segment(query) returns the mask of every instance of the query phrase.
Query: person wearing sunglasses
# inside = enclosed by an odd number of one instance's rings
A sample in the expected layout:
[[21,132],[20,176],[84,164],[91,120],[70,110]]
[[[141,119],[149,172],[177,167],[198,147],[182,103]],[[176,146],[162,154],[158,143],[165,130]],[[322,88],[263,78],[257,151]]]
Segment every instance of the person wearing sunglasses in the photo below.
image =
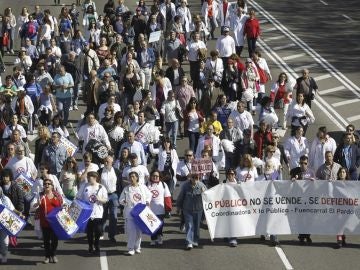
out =
[[58,238],[53,230],[50,225],[46,218],[47,215],[54,209],[61,206],[63,202],[62,196],[54,190],[53,183],[51,179],[46,178],[43,182],[43,190],[38,197],[38,201],[34,205],[35,208],[38,207],[38,209],[40,220],[40,224],[43,236],[43,240],[45,251],[45,258],[43,262],[44,264],[48,264],[50,262],[55,263],[59,262],[56,256],[56,252],[58,244]]
[[[309,160],[307,156],[306,155],[302,155],[299,162],[299,166],[294,168],[290,171],[290,175],[291,181],[302,180],[307,180],[314,181],[315,179],[315,174],[313,170],[308,167]],[[311,244],[312,243],[312,239],[310,238],[310,234],[300,234],[299,233],[298,238],[301,244],[304,244],[306,239],[307,244]]]

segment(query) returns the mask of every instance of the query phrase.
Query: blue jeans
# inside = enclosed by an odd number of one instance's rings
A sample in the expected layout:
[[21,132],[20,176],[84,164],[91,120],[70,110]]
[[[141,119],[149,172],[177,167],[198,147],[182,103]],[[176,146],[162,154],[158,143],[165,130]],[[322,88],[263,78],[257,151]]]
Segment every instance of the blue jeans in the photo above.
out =
[[119,205],[118,200],[118,196],[116,193],[112,193],[112,194],[108,196],[108,201],[103,207],[104,209],[102,221],[103,227],[103,231],[105,231],[105,227],[107,219],[109,219],[108,234],[109,238],[114,238],[117,233],[117,221],[118,207]]
[[68,122],[69,115],[69,111],[71,104],[71,95],[70,97],[64,98],[56,98],[57,108],[60,115],[63,119],[63,124],[66,126]]
[[171,138],[171,143],[172,141],[173,148],[176,148],[176,142],[178,130],[178,121],[174,121],[176,122],[165,122],[166,130],[166,135]]
[[190,149],[195,153],[196,151],[199,138],[199,132],[194,132],[188,131],[189,145],[189,149]]
[[185,210],[183,211],[185,220],[186,238],[186,244],[198,244],[200,235],[200,225],[203,211],[192,212],[190,211]]

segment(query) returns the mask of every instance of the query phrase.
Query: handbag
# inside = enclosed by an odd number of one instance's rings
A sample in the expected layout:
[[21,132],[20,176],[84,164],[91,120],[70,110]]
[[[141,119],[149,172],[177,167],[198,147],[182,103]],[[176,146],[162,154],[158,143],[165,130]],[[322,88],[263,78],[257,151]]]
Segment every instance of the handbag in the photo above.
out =
[[268,82],[268,77],[266,73],[258,64],[259,63],[255,63],[255,64],[257,68],[260,79],[260,83],[263,84],[264,84]]

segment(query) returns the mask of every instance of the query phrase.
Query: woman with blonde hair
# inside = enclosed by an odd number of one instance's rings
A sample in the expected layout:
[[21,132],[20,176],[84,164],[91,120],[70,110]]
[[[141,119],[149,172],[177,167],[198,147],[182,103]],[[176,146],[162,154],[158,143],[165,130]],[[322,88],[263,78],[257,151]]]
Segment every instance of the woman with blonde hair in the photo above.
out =
[[256,167],[254,165],[251,155],[247,154],[244,154],[241,159],[240,161],[240,165],[236,168],[236,174],[237,182],[243,182],[254,181],[257,179],[258,175]]
[[35,152],[34,163],[37,168],[41,162],[43,150],[47,147],[50,141],[51,135],[51,134],[48,128],[45,126],[40,125],[38,128],[38,138],[35,142]]

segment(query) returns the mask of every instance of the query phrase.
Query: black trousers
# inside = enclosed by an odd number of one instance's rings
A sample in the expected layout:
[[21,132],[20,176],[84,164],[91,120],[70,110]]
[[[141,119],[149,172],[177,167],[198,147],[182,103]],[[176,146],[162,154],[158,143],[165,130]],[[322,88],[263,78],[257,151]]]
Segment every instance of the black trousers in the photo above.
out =
[[45,250],[45,257],[47,257],[47,258],[55,256],[58,244],[58,239],[52,228],[49,227],[49,228],[42,227],[43,239],[44,246]]
[[89,247],[90,248],[96,247],[95,248],[95,249],[99,249],[99,239],[102,232],[102,220],[101,218],[98,218],[94,219],[89,219],[87,226],[87,236]]

